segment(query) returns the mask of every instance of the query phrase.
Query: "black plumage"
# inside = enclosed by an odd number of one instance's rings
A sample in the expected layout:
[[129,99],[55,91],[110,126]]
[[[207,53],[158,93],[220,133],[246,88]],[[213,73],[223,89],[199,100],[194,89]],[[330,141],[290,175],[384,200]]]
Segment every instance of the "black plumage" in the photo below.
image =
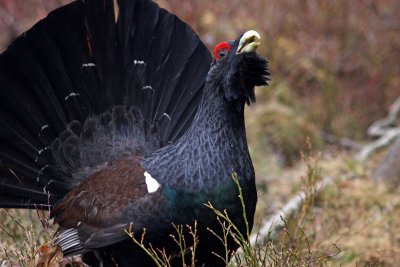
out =
[[[212,253],[222,254],[223,248],[206,228],[211,227],[218,233],[218,224],[212,211],[203,205],[209,201],[217,208],[227,210],[241,231],[246,231],[237,186],[231,178],[235,172],[243,189],[249,223],[252,224],[257,199],[254,172],[247,146],[243,112],[245,103],[255,102],[254,87],[266,84],[268,74],[266,61],[255,53],[255,34],[249,32],[228,45],[230,52],[212,60],[209,52],[189,26],[148,0],[80,0],[54,11],[15,41],[0,57],[0,206],[18,208],[51,207],[55,222],[60,226],[58,242],[66,256],[83,252],[85,261],[93,266],[149,266],[152,262],[141,249],[133,244],[124,231],[132,223],[133,229],[139,236],[146,227],[146,241],[172,253],[178,251],[169,236],[173,230],[172,224],[192,224],[196,219],[199,230],[199,243],[197,257],[199,266],[224,266],[223,262]],[[233,250],[238,246],[231,239],[228,246]],[[175,259],[177,265],[182,261]]]

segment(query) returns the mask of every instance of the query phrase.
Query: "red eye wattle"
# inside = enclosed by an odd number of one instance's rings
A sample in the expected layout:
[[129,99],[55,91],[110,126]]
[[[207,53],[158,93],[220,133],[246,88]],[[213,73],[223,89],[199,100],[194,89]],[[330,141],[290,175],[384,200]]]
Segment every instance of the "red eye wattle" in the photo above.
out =
[[222,58],[227,54],[229,53],[231,49],[231,45],[227,42],[222,42],[218,44],[217,44],[214,49],[214,57],[217,61]]

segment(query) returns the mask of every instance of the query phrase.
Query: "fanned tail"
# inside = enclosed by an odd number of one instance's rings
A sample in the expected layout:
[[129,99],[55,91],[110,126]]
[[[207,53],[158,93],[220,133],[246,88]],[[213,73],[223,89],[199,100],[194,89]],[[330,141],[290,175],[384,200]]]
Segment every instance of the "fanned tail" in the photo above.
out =
[[62,197],[70,188],[103,165],[128,151],[143,150],[150,152],[174,141],[182,135],[191,123],[200,101],[203,86],[211,61],[211,55],[191,28],[177,18],[150,1],[144,0],[84,0],[75,2],[54,11],[15,41],[0,57],[0,207],[34,207],[40,205],[53,204]]

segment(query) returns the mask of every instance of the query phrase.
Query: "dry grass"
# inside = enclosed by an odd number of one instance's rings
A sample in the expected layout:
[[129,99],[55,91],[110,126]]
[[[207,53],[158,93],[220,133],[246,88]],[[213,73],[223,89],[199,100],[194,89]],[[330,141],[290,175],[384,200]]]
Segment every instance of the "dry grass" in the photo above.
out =
[[55,226],[50,225],[47,211],[35,210],[10,210],[0,209],[0,219],[1,223],[0,228],[0,266],[35,266],[38,262],[39,257],[52,240],[55,230]]
[[325,247],[333,242],[339,245],[343,251],[339,256],[335,262],[337,265],[342,264],[342,266],[353,266],[357,264],[361,266],[367,265],[372,266],[399,266],[400,262],[400,251],[399,247],[400,237],[400,199],[398,190],[392,192],[382,186],[374,184],[370,179],[365,178],[349,181],[343,181],[327,189],[321,197],[317,207],[312,210],[311,217],[308,229],[315,232],[314,242],[320,247]]
[[[335,177],[333,184],[324,189],[316,199],[315,203],[302,218],[299,225],[305,232],[311,245],[311,250],[315,253],[323,255],[329,255],[336,251],[335,244],[343,251],[329,260],[327,266],[400,266],[400,195],[399,189],[389,188],[383,185],[376,184],[369,176],[370,170],[354,162],[349,154],[341,152],[327,152],[319,162],[322,175],[327,175]],[[303,184],[299,176],[305,169],[304,163],[300,163],[292,168],[282,172],[280,177],[269,178],[269,193],[260,195],[257,218],[260,218],[266,214],[272,214],[286,202]],[[274,202],[273,206],[265,203]],[[374,165],[370,162],[370,168]]]

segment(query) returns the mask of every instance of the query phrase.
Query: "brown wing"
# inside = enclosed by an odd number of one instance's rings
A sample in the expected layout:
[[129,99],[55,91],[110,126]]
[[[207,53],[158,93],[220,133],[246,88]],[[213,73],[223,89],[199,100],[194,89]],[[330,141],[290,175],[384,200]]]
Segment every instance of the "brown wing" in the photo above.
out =
[[143,197],[148,193],[144,174],[145,170],[141,166],[137,158],[124,158],[109,164],[107,167],[85,179],[82,183],[67,194],[61,202],[57,203],[53,211],[54,221],[59,224],[62,228],[76,228],[80,223],[96,228],[105,228],[121,222],[122,218],[122,210],[128,205],[138,199]]

